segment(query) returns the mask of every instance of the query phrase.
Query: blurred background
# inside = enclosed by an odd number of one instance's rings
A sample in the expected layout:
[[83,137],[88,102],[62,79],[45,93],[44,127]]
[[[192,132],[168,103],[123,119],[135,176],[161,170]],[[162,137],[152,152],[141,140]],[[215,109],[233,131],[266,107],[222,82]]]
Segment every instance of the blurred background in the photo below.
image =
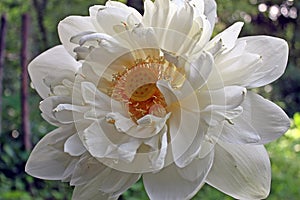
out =
[[[1,25],[0,40],[0,82],[0,108],[0,148],[0,200],[66,200],[71,198],[72,188],[68,184],[57,181],[46,181],[33,178],[24,172],[25,163],[33,146],[48,132],[55,129],[42,119],[38,107],[41,99],[31,87],[26,68],[28,62],[43,51],[60,43],[57,34],[57,23],[69,15],[88,15],[89,6],[97,4],[104,4],[104,0],[96,0],[90,1],[82,0],[0,0]],[[292,121],[292,125],[289,131],[279,139],[270,144],[266,144],[272,163],[272,189],[268,200],[280,200],[284,199],[295,200],[300,198],[300,55],[300,19],[299,15],[300,5],[299,0],[245,0],[241,1],[231,0],[217,0],[218,6],[218,20],[214,33],[218,33],[238,20],[246,23],[240,36],[264,34],[280,37],[288,41],[290,49],[289,63],[285,74],[278,80],[272,84],[255,90],[280,106],[287,112]],[[224,199],[232,199],[206,184],[194,198],[207,200]],[[142,183],[138,182],[119,199],[128,200],[139,200],[147,199]],[[123,1],[143,12],[142,1],[134,0]]]

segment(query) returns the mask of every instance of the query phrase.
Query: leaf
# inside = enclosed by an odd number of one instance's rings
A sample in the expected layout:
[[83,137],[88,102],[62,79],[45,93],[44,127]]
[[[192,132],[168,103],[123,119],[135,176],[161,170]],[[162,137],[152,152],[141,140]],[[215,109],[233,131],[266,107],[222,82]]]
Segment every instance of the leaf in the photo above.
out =
[[295,113],[293,117],[295,126],[299,129],[300,129],[300,113],[298,112],[296,113]]

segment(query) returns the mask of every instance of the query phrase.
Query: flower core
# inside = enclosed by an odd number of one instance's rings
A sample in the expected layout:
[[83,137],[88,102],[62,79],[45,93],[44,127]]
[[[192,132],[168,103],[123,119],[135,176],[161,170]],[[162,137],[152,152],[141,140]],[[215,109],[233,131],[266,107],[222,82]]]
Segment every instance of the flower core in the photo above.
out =
[[167,104],[165,99],[163,95],[159,89],[156,85],[156,82],[160,80],[165,80],[169,82],[173,86],[171,87],[177,88],[181,86],[185,80],[184,76],[177,67],[173,63],[168,62],[163,56],[156,58],[147,57],[146,59],[140,59],[136,60],[134,65],[129,67],[125,67],[124,71],[113,74],[112,85],[112,97],[116,100],[124,103],[129,114],[132,120],[136,122],[139,119],[148,114],[151,114],[158,117],[164,117],[167,113]]

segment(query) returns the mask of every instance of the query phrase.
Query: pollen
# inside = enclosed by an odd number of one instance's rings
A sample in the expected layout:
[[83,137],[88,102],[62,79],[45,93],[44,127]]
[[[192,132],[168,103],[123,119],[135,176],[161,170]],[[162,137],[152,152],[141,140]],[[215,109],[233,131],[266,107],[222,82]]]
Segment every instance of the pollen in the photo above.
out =
[[151,114],[158,117],[164,117],[167,113],[167,104],[165,98],[156,85],[156,82],[160,80],[167,80],[175,87],[182,85],[183,75],[180,73],[178,73],[176,67],[168,62],[162,57],[157,58],[149,58],[141,60],[137,60],[134,66],[128,67],[123,71],[113,74],[113,83],[112,98],[118,101],[123,102],[131,119],[135,122],[139,119],[146,115]]

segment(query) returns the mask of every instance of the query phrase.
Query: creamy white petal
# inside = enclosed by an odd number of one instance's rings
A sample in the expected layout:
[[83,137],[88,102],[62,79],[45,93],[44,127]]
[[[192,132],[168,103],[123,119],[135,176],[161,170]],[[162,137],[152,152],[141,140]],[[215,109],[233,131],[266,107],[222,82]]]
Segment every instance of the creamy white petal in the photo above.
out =
[[282,135],[289,129],[290,125],[290,119],[281,108],[272,102],[252,92],[249,92],[245,100],[241,105],[244,110],[242,114],[237,118],[231,121],[239,127],[243,128],[239,133],[247,135],[251,134],[254,139],[258,135],[260,139],[257,143],[264,144],[272,141],[278,138]]
[[205,9],[204,11],[204,15],[207,16],[208,22],[209,20],[211,27],[211,29],[210,36],[214,28],[215,23],[217,19],[217,5],[215,1],[213,0],[204,0],[204,5]]
[[214,155],[214,151],[210,151],[206,156],[201,158],[197,157],[188,165],[185,167],[181,168],[177,168],[178,173],[185,179],[191,181],[197,181],[195,180],[202,179],[204,182],[204,180],[208,174],[213,164]]
[[31,154],[26,164],[25,169],[26,172],[31,175],[38,178],[52,180],[61,180],[65,178],[64,176],[66,170],[73,160],[78,158],[70,156],[69,154],[64,152],[64,143],[70,136],[76,132],[73,126],[68,126],[64,127],[61,127],[49,133],[36,145]]
[[[145,139],[142,145],[143,140],[139,140],[141,145],[137,152],[133,161],[129,162],[121,159],[111,158],[96,158],[101,162],[110,167],[119,171],[127,172],[132,173],[140,173],[155,172],[161,170],[164,166],[168,165],[173,161],[171,158],[167,159],[166,156],[169,150],[167,140],[167,129],[166,127],[161,130],[161,132],[153,137],[153,140],[157,138],[157,143],[153,141]],[[144,144],[149,145],[144,152],[143,148],[145,147]],[[149,147],[151,148],[149,151]],[[128,150],[127,153],[128,156]]]
[[205,122],[211,126],[216,126],[221,122],[225,120],[230,120],[235,118],[242,113],[243,109],[240,105],[243,102],[246,95],[246,91],[245,88],[238,86],[228,86],[221,89],[215,90],[208,90],[204,89],[198,92],[198,100],[200,103],[202,118]]
[[98,90],[94,84],[90,82],[82,82],[81,85],[82,97],[83,95],[84,102],[90,106],[92,111],[97,111],[96,116],[99,118],[106,116],[108,112],[115,111],[119,112],[123,114],[122,110],[124,109],[120,103],[115,101],[105,94]]
[[220,33],[216,36],[209,42],[205,48],[208,49],[212,48],[214,46],[221,40],[223,45],[222,49],[225,51],[229,51],[230,50],[235,46],[236,42],[237,39],[243,26],[243,24],[242,22],[238,22],[234,24]]
[[54,109],[61,104],[67,103],[71,104],[72,100],[70,97],[64,97],[52,96],[43,100],[40,104],[40,109],[42,112],[42,117],[50,123],[56,126],[60,126],[63,124],[69,124],[73,123],[74,120],[72,112],[68,111],[56,110]]
[[[225,59],[220,59],[216,58],[216,64],[215,62],[216,68],[214,69],[218,71],[213,70],[209,80],[208,79],[208,84],[213,88],[219,88],[224,85],[226,86],[235,85],[245,86],[247,84],[247,80],[251,75],[255,71],[256,71],[261,64],[262,60],[260,56],[258,54],[248,53],[246,52],[240,55],[235,54],[231,54],[231,52],[228,52],[234,57],[227,56],[222,58],[224,58]],[[216,75],[220,73],[220,76]],[[234,73],[234,76],[231,75]]]
[[245,48],[246,52],[257,54],[260,56],[262,61],[252,73],[247,75],[242,82],[247,88],[253,88],[263,86],[268,84],[274,81],[280,77],[284,72],[287,64],[289,47],[286,41],[282,39],[268,36],[252,36],[250,37],[246,37],[238,39],[238,42],[243,42],[244,40],[247,44]]
[[[192,198],[201,187],[204,181],[205,176],[200,176],[193,181],[183,178],[184,173],[179,173],[180,169],[175,164],[171,164],[160,171],[156,173],[149,173],[143,174],[143,181],[145,189],[150,199],[178,200],[187,199]],[[208,167],[204,169],[198,169],[201,170],[206,171]],[[192,170],[198,170],[195,166]],[[198,165],[201,166],[201,164]]]
[[143,17],[142,21],[143,19],[143,24],[146,26],[151,26],[152,19],[155,7],[154,8],[154,3],[150,0],[145,0],[144,3],[144,13]]
[[72,199],[79,200],[86,199],[90,200],[103,199],[116,199],[141,177],[139,174],[133,174],[117,171],[106,166],[96,161],[92,161],[87,165],[84,164],[81,169],[82,170],[87,167],[90,167],[98,172],[95,176],[90,179],[86,184],[82,185],[77,185],[74,190],[73,194]]
[[270,190],[271,178],[271,171],[269,158],[267,153],[265,149],[262,145],[240,145],[225,143],[219,141],[215,147],[215,154],[214,163],[212,167],[210,172],[207,177],[206,182],[214,187],[227,194],[237,199],[265,199],[268,195]]
[[128,19],[132,14],[133,20],[133,21],[131,25],[138,24],[139,24],[141,20],[141,15],[136,11],[137,12],[132,11],[135,10],[127,6],[128,9],[112,6],[108,6],[110,7],[105,7],[98,10],[97,17],[97,21],[100,26],[105,32],[106,33],[110,35],[115,35],[116,33],[114,29],[114,26],[118,25],[122,25],[122,24],[126,26],[131,24],[127,24],[128,20]]
[[63,46],[60,45],[52,48],[36,57],[29,65],[29,74],[35,88],[39,94],[43,99],[47,97],[51,94],[51,86],[54,86],[65,79],[74,79],[76,72],[80,66],[80,63],[76,62],[76,60],[69,55]]
[[203,86],[206,82],[207,81],[212,69],[213,63],[213,58],[211,54],[207,52],[203,52],[196,60],[191,63],[187,78],[192,87],[196,90]]
[[82,142],[79,137],[78,134],[73,134],[73,135],[69,137],[66,141],[64,145],[64,152],[68,153],[72,156],[79,156],[83,154],[86,150],[82,143]]
[[[242,118],[243,113],[238,117],[236,118],[231,120],[231,123],[228,123],[228,122],[224,124],[224,128],[219,138],[223,141],[225,142],[239,144],[245,144],[258,143],[261,139],[259,135],[248,122],[245,122]],[[245,111],[246,110],[242,111],[245,112]]]
[[201,131],[200,126],[200,114],[196,112],[194,112],[188,111],[182,108],[181,108],[174,109],[176,108],[172,109],[172,114],[169,120],[170,138],[170,143],[172,147],[172,151],[174,158],[175,161],[178,166],[183,166],[190,161],[190,157],[187,157],[183,159],[178,159],[182,156],[185,155],[184,153],[189,150],[197,151],[197,148],[194,148],[190,149],[191,145],[192,145],[194,140],[198,141],[199,143],[198,136],[201,141],[201,138],[204,133]]
[[89,31],[93,32],[97,31],[95,27],[92,22],[91,18],[89,17],[75,16],[70,16],[62,20],[58,25],[58,32],[60,40],[70,55],[75,56],[75,53],[73,52],[74,48],[78,45],[75,44],[70,41],[72,37],[79,34],[80,33]]
[[95,6],[91,6],[89,9],[89,14],[91,19],[90,19],[97,32],[101,32],[100,33],[104,32],[100,25],[98,24],[97,19],[97,14],[99,10],[105,7],[106,6],[100,5],[93,5]]
[[186,4],[177,10],[177,11],[172,18],[167,28],[167,30],[162,31],[166,31],[165,36],[166,37],[164,40],[163,49],[172,52],[176,53],[177,55],[181,55],[187,49],[182,49],[184,43],[189,41],[191,39],[186,37],[188,35],[193,24],[193,18],[194,14],[193,9],[191,5],[187,3],[184,3]]
[[110,113],[105,117],[109,120],[113,120],[117,130],[135,138],[150,138],[157,134],[162,130],[165,125],[171,114],[171,113],[168,114],[164,117],[160,118],[153,115],[148,114],[141,118],[135,123],[129,118],[124,116],[119,113]]
[[90,125],[82,134],[82,141],[87,149],[93,157],[100,158],[111,158],[119,160],[122,160],[130,162],[133,160],[137,150],[141,143],[140,141],[136,140],[131,140],[127,135],[123,133],[119,133],[112,124],[109,123],[104,119],[97,121]]

